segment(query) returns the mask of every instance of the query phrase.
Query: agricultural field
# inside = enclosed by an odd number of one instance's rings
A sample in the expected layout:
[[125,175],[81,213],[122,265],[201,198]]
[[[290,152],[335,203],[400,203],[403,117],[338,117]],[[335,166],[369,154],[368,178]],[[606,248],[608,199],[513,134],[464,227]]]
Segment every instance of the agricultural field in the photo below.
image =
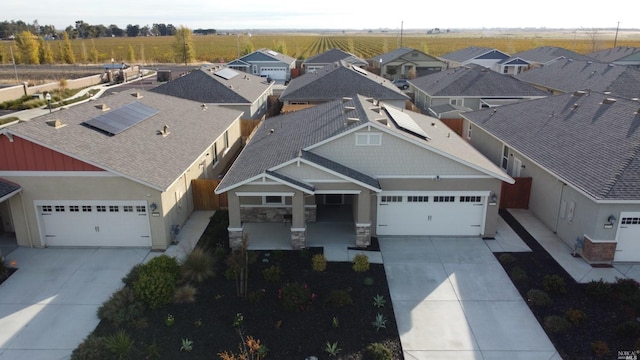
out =
[[[305,33],[269,33],[263,32],[217,35],[193,36],[196,62],[227,62],[236,58],[245,51],[263,48],[269,48],[302,60],[333,48],[339,48],[366,59],[402,47],[412,47],[434,56],[438,56],[470,46],[496,48],[510,54],[541,46],[558,46],[581,53],[587,53],[613,46],[615,33],[611,31],[586,32],[564,31],[530,32],[518,30],[476,30],[434,34],[428,34],[421,32],[406,33],[401,37],[398,32],[376,33],[359,32]],[[90,54],[94,48],[98,54],[98,64],[113,62],[141,63],[147,65],[175,62],[173,47],[175,41],[174,37],[155,37],[76,39],[71,41],[78,64],[89,63]],[[617,45],[640,47],[640,31],[623,31],[618,35]],[[0,64],[11,64],[11,50],[16,51],[13,42],[3,40],[0,44]],[[58,62],[61,40],[51,40],[50,45]]]

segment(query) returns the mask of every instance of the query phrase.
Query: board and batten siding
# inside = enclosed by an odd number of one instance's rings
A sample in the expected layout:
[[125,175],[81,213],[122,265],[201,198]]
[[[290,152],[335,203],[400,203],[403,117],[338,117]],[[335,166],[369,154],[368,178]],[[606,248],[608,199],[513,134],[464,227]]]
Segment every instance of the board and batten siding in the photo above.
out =
[[296,179],[299,179],[305,181],[311,181],[315,180],[324,181],[332,181],[341,182],[345,180],[325,171],[318,169],[303,163],[294,163],[277,170],[278,173],[286,175]]

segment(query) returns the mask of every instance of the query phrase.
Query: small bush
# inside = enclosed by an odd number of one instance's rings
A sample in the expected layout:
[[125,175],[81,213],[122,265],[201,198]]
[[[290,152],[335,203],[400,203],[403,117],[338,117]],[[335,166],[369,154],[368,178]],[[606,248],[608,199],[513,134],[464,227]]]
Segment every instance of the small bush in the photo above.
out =
[[343,290],[332,290],[328,297],[326,298],[325,302],[330,305],[337,308],[346,306],[352,304],[353,302],[350,292]]
[[263,270],[262,273],[265,280],[271,282],[278,282],[281,280],[282,276],[282,269],[277,265],[273,265]]
[[535,306],[543,307],[547,307],[553,304],[552,300],[547,293],[541,290],[537,289],[532,289],[527,292],[527,298],[530,303]]
[[109,299],[100,306],[97,311],[97,315],[100,320],[105,320],[109,322],[117,328],[142,316],[144,311],[144,306],[136,297],[134,292],[131,288],[125,287],[112,294]]
[[322,254],[317,254],[312,256],[312,269],[317,272],[322,272],[326,270],[327,262],[327,261],[326,257]]
[[514,263],[516,260],[512,255],[508,253],[503,253],[505,254],[501,254],[498,259],[499,259],[500,263],[504,265],[508,265]]
[[183,279],[199,283],[215,276],[215,259],[211,253],[201,248],[195,248],[183,261],[180,269]]
[[131,269],[127,275],[123,278],[122,277],[122,282],[128,287],[133,287],[134,283],[138,280],[139,276],[139,272],[140,270],[143,266],[143,264],[135,264]]
[[591,349],[593,353],[597,356],[603,356],[609,354],[610,350],[608,345],[605,341],[599,340],[591,343]]
[[108,357],[104,342],[104,338],[93,335],[88,335],[78,347],[73,350],[70,359],[73,360],[90,360],[110,358]]
[[175,258],[170,257],[166,255],[162,255],[152,259],[141,267],[138,272],[138,279],[134,284],[134,288],[137,298],[141,299],[144,304],[152,309],[158,308],[160,306],[170,303],[173,297],[179,272],[179,266]]
[[558,295],[562,295],[567,293],[566,285],[563,277],[559,275],[553,274],[555,275],[546,275],[543,280],[543,286],[545,291],[549,293]]
[[612,291],[611,284],[608,283],[601,279],[597,281],[593,280],[588,283],[585,287],[585,291],[588,296],[596,300],[602,301],[607,300],[610,296]]
[[311,291],[306,284],[302,285],[298,283],[288,283],[278,290],[278,298],[284,309],[291,311],[307,311],[312,304],[316,296]]
[[366,286],[373,286],[375,282],[373,278],[371,277],[367,277],[363,280],[363,284]]
[[392,351],[388,347],[381,343],[371,343],[366,348],[367,352],[373,360],[392,360]]
[[509,275],[511,279],[514,283],[522,283],[527,281],[528,277],[525,271],[521,268],[517,266],[515,266],[509,271]]
[[370,266],[369,261],[367,256],[363,254],[356,254],[354,257],[353,261],[353,265],[352,267],[354,271],[359,272],[364,272],[369,270]]
[[566,317],[568,321],[575,325],[577,325],[582,322],[586,319],[586,315],[582,310],[570,308],[566,313]]
[[251,304],[256,304],[260,303],[265,294],[265,289],[260,289],[262,290],[254,291],[250,291],[247,296],[248,299]]
[[637,337],[640,333],[640,324],[634,320],[629,320],[631,321],[626,321],[617,326],[616,330],[616,334],[621,337],[630,338]]
[[107,352],[112,355],[110,359],[124,360],[132,358],[132,354],[134,346],[134,341],[128,334],[121,330],[114,334],[108,336],[104,338],[104,346]]
[[546,331],[553,333],[558,333],[568,331],[571,327],[571,323],[566,319],[564,317],[552,315],[544,318],[544,327]]
[[629,299],[638,293],[640,285],[636,280],[632,279],[617,278],[615,282],[611,285],[612,291],[618,294],[625,299]]
[[197,293],[197,289],[188,284],[176,288],[173,298],[174,303],[178,304],[187,303],[193,303],[195,300],[195,296]]

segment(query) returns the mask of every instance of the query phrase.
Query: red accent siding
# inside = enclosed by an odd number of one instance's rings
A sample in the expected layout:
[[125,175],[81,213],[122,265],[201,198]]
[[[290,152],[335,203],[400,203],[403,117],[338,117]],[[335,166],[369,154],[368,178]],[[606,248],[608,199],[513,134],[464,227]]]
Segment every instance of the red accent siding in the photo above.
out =
[[15,136],[12,143],[7,136],[0,135],[0,170],[11,171],[104,171],[104,170],[66,155]]

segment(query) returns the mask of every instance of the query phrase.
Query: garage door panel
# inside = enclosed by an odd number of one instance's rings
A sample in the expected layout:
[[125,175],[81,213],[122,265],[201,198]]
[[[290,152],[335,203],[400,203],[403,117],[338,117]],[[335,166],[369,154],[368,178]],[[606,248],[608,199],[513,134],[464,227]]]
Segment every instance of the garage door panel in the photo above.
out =
[[640,261],[640,212],[621,212],[616,238],[617,243],[614,261],[627,262],[625,261],[635,262]]

